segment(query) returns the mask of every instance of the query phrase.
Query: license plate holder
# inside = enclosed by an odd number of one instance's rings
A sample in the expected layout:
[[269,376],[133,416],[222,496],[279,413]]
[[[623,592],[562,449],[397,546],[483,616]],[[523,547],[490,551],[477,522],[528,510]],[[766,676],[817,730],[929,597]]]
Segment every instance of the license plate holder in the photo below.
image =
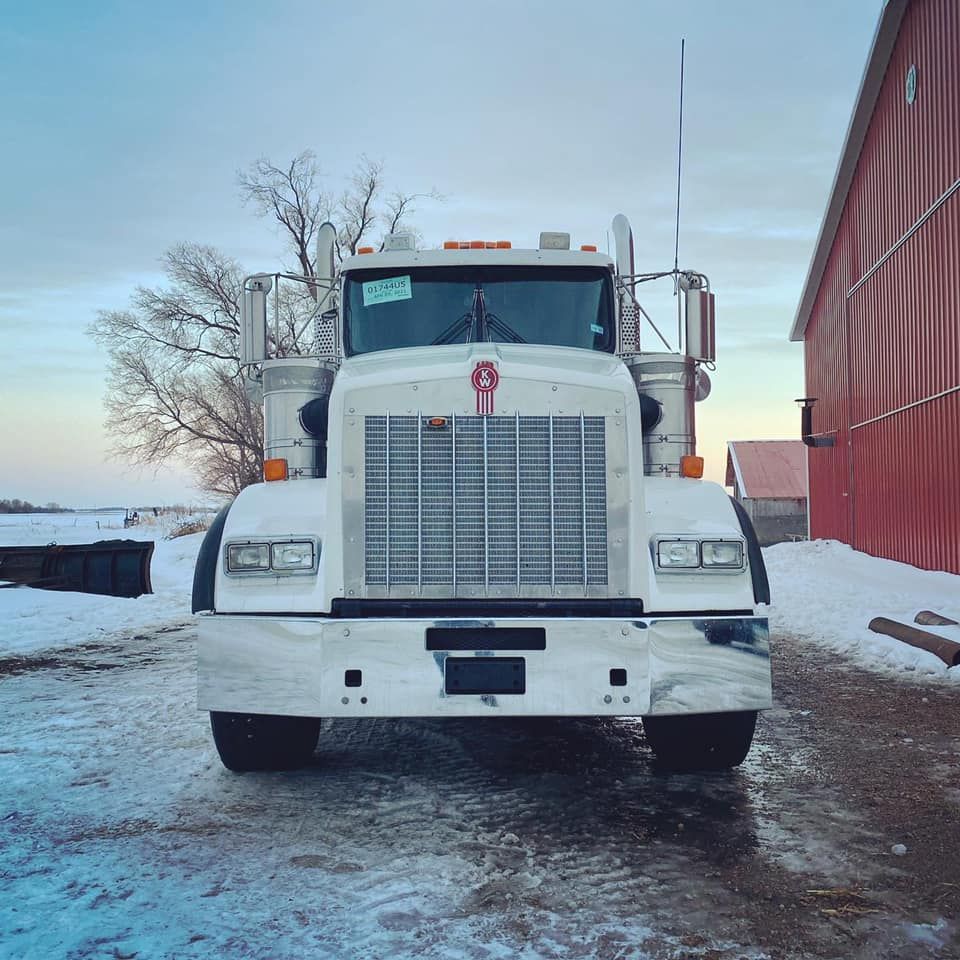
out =
[[488,694],[505,695],[525,693],[525,659],[521,657],[516,658],[496,657],[471,657],[463,658],[447,657],[445,661],[445,693],[449,695],[454,694]]

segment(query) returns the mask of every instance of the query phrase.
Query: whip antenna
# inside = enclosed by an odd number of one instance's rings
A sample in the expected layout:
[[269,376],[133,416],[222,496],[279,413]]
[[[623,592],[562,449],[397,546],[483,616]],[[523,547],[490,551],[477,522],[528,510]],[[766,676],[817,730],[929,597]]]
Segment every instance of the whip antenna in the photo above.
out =
[[679,112],[678,148],[677,171],[676,218],[675,241],[675,256],[674,271],[678,270],[679,235],[680,221],[681,186],[682,153],[683,117],[684,60],[685,38],[681,38],[681,45]]

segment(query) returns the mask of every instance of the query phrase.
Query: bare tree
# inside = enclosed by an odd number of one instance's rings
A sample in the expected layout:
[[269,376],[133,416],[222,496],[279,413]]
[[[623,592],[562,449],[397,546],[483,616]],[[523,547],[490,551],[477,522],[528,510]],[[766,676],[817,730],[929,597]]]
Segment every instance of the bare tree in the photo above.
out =
[[292,159],[286,167],[278,167],[266,158],[259,159],[246,171],[239,171],[238,178],[242,199],[255,205],[260,215],[271,217],[280,225],[296,259],[303,276],[314,276],[314,243],[317,230],[324,221],[331,219],[334,205],[320,187],[320,174],[312,151],[304,151]]
[[271,217],[278,223],[298,262],[299,272],[308,277],[315,276],[314,243],[317,229],[327,219],[338,223],[338,261],[352,254],[380,227],[382,235],[375,243],[382,249],[384,235],[395,232],[406,226],[405,218],[412,214],[416,203],[422,200],[440,201],[444,198],[436,191],[409,194],[395,191],[383,202],[383,163],[362,155],[346,186],[336,198],[323,190],[321,174],[312,151],[304,151],[284,167],[278,167],[265,157],[238,174],[242,200],[254,204],[261,216]]
[[[263,426],[260,405],[251,401],[245,389],[239,359],[239,318],[244,270],[227,255],[202,244],[181,244],[170,249],[162,259],[168,283],[158,288],[137,287],[126,310],[101,310],[89,331],[109,355],[105,423],[116,455],[140,465],[157,466],[174,458],[190,465],[201,489],[230,496],[261,477],[263,453]],[[318,228],[327,219],[340,222],[338,259],[355,252],[378,228],[388,233],[401,228],[418,199],[440,199],[438,194],[391,194],[383,203],[383,165],[362,156],[345,189],[335,197],[324,190],[314,155],[306,150],[281,167],[263,157],[238,175],[242,198],[279,225],[285,245],[296,261],[290,272],[315,277],[314,247]],[[295,334],[315,308],[316,287],[286,284],[281,290],[279,316],[270,331],[271,347],[278,357],[296,352]]]
[[168,251],[163,260],[169,285],[159,289],[140,287],[134,292],[128,309],[101,311],[89,331],[108,353],[107,412],[106,428],[113,439],[113,453],[140,465],[158,465],[174,457],[192,466],[204,490],[231,495],[258,479],[262,455],[262,423],[260,409],[247,398],[240,374],[237,345],[242,272],[238,264],[209,247],[184,243]]

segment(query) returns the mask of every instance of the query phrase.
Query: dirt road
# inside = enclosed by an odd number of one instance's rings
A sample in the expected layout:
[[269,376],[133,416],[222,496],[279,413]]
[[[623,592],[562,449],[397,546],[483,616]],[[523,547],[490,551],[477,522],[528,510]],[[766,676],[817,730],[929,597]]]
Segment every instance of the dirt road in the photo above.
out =
[[960,712],[950,689],[864,673],[787,638],[778,638],[775,663],[777,707],[762,720],[753,752],[742,769],[718,776],[657,774],[638,723],[601,721],[341,721],[326,724],[313,767],[294,774],[236,776],[220,768],[204,718],[194,711],[194,643],[190,627],[42,658],[0,661],[0,957],[219,958],[385,957],[812,958],[960,958]]

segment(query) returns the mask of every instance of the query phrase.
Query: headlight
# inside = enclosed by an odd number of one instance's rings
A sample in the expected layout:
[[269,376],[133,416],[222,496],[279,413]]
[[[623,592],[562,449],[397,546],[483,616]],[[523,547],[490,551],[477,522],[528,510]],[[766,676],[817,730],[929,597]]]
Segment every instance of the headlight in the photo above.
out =
[[270,564],[270,546],[266,543],[248,543],[246,544],[232,544],[228,547],[227,556],[227,572],[256,572],[269,570]]
[[737,569],[743,566],[743,544],[736,541],[703,541],[701,545],[703,567]]
[[278,571],[312,570],[314,566],[314,544],[310,541],[290,541],[292,542],[273,543],[271,547],[271,567]]
[[745,569],[744,542],[735,538],[710,540],[680,534],[652,537],[651,551],[657,570],[665,572],[738,573]]
[[699,543],[694,540],[663,540],[657,544],[657,562],[659,567],[668,569],[679,568],[697,568],[700,564]]
[[225,572],[229,575],[287,576],[293,574],[313,574],[317,573],[320,548],[319,539],[284,539],[258,543],[238,542],[225,544]]

